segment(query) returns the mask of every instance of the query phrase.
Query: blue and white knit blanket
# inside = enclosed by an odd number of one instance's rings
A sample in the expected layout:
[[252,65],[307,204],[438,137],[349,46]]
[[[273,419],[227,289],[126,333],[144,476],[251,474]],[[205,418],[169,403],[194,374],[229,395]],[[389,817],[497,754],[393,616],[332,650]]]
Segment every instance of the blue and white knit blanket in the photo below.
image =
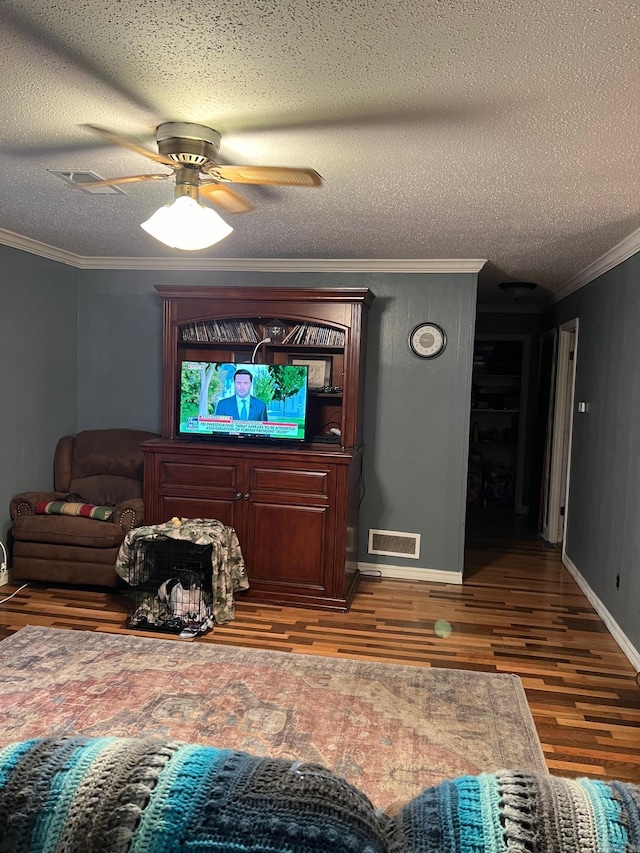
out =
[[363,793],[321,766],[252,756],[230,750],[145,738],[63,736],[16,743],[0,750],[0,852],[13,853],[233,853],[555,853],[640,853],[640,785],[582,779],[573,780],[509,771],[456,778],[427,789],[392,815],[376,810]]

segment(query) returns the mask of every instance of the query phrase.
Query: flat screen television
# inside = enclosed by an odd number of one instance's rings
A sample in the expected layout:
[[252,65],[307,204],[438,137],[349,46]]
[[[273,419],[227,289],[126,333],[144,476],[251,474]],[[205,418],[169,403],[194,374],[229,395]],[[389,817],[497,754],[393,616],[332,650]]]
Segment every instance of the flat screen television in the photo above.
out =
[[193,437],[265,440],[304,441],[306,430],[308,387],[308,367],[303,365],[269,365],[185,360],[180,363],[180,377],[178,407],[178,436]]

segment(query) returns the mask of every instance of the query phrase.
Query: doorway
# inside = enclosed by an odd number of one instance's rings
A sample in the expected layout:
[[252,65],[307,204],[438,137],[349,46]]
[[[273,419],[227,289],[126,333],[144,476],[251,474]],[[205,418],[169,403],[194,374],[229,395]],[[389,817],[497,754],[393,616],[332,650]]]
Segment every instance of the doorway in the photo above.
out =
[[558,332],[555,369],[546,442],[544,481],[542,500],[542,537],[551,544],[564,543],[566,531],[566,516],[568,505],[576,367],[577,359],[578,319],[575,318],[559,326]]

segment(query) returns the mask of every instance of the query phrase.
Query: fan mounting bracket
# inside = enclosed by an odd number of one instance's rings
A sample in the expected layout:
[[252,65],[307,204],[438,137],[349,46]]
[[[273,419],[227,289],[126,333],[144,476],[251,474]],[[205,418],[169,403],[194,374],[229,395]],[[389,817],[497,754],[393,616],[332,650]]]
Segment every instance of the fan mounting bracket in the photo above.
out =
[[156,138],[159,152],[178,164],[192,166],[201,169],[210,163],[214,163],[219,151],[221,137],[219,132],[205,126],[186,122],[165,122],[156,128]]

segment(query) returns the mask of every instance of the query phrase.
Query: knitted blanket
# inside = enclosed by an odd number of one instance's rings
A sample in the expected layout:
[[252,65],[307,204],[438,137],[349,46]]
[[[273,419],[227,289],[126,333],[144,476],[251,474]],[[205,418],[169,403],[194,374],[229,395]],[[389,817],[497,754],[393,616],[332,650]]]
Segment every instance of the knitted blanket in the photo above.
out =
[[72,853],[182,853],[249,853],[436,853],[631,853],[640,851],[640,786],[583,779],[571,780],[511,771],[460,777],[427,789],[392,816],[375,809],[363,793],[318,765],[256,757],[230,750],[145,738],[92,738],[68,736],[25,741],[0,749],[0,852],[5,853]]

